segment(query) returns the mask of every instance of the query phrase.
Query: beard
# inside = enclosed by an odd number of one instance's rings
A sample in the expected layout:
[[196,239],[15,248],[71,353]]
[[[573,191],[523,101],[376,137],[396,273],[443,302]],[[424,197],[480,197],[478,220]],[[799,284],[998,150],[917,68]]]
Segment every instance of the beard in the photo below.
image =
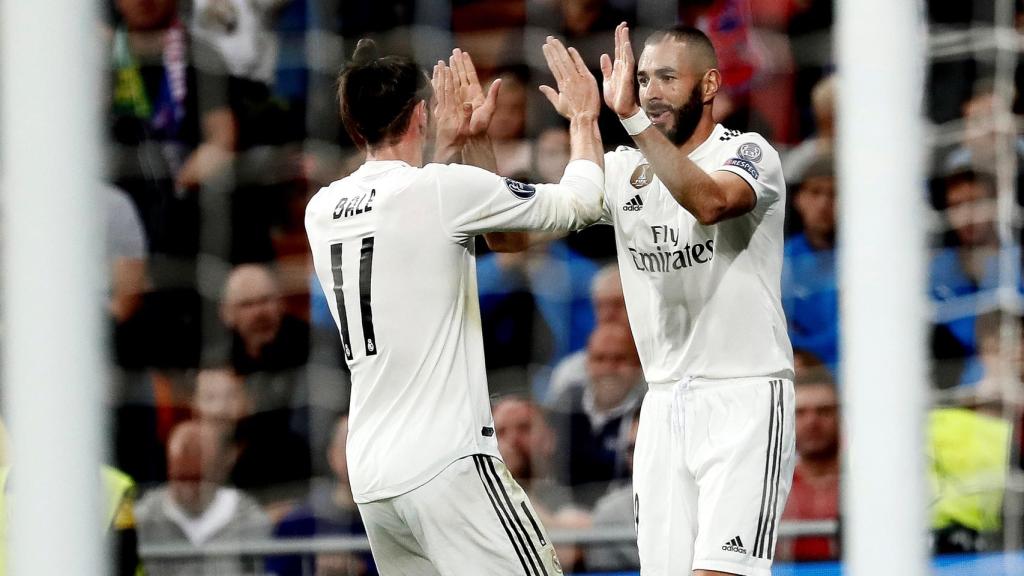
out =
[[650,114],[657,114],[667,110],[674,116],[674,120],[671,124],[655,125],[670,141],[679,146],[686,142],[693,134],[702,116],[703,104],[701,93],[701,85],[699,81],[694,87],[688,100],[678,108],[667,105],[654,106],[646,111]]

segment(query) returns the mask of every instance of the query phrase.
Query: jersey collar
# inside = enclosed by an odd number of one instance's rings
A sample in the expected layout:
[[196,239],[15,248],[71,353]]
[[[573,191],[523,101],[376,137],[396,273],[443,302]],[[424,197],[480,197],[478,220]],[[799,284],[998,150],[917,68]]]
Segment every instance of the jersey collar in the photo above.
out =
[[399,168],[406,168],[411,166],[407,162],[400,160],[367,160],[358,168],[357,172],[368,174],[376,174]]
[[714,146],[714,142],[717,142],[726,131],[726,129],[720,124],[716,124],[708,138],[703,142],[688,155],[689,158],[695,160],[700,158],[708,153]]

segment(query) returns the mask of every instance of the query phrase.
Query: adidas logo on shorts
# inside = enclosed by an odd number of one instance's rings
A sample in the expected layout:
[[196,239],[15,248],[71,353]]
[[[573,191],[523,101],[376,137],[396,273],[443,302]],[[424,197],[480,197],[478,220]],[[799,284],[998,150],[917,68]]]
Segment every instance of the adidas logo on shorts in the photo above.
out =
[[722,550],[727,551],[735,552],[743,554],[747,554],[747,550],[743,546],[742,540],[737,536],[731,540],[727,542],[722,546]]
[[639,194],[638,194],[628,201],[622,206],[622,210],[628,212],[635,211],[639,211],[643,209],[644,205],[642,200]]

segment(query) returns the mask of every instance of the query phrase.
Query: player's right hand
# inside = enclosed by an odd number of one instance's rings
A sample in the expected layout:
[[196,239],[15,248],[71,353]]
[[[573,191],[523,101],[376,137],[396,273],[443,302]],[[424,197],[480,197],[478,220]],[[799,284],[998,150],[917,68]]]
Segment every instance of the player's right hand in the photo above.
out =
[[472,110],[471,104],[462,102],[457,93],[457,87],[452,69],[447,66],[444,61],[439,61],[434,66],[431,81],[434,92],[434,102],[433,113],[435,120],[436,133],[435,138],[435,161],[445,161],[460,150],[468,135],[468,128]]
[[540,89],[559,114],[568,119],[587,115],[596,118],[600,111],[600,98],[595,77],[590,72],[575,48],[566,48],[558,39],[549,36],[542,48],[546,61],[556,81],[557,91],[543,84]]
[[621,118],[629,117],[635,114],[639,109],[634,88],[635,68],[635,62],[629,37],[629,29],[624,21],[618,25],[615,31],[615,47],[614,60],[606,54],[602,54],[600,63],[603,79],[602,85],[605,104]]

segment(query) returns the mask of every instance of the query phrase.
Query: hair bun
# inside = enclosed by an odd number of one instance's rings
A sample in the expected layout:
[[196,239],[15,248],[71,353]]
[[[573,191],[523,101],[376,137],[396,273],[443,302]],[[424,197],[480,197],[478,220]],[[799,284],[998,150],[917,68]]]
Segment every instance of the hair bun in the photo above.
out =
[[367,64],[378,57],[378,51],[376,43],[372,40],[367,38],[363,38],[358,41],[353,56],[353,62],[358,65]]

